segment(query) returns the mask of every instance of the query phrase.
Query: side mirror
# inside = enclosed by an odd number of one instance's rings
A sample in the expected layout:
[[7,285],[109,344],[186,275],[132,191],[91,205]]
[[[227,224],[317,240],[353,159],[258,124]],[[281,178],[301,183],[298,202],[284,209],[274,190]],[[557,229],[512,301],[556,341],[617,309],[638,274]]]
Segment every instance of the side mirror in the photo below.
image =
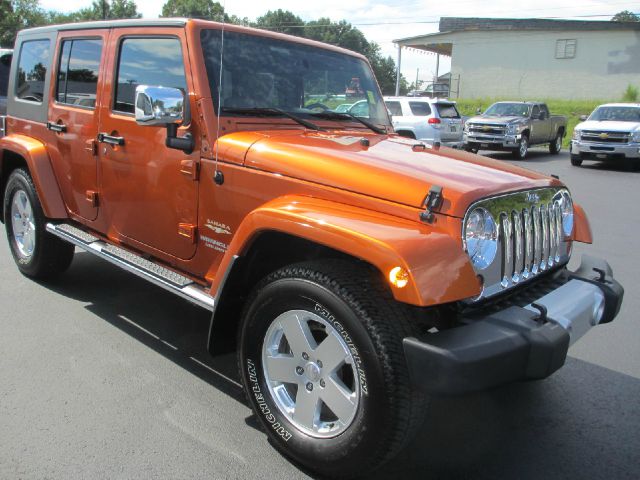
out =
[[139,125],[154,126],[174,124],[179,125],[183,123],[184,119],[184,108],[185,100],[184,95],[180,89],[156,86],[138,85],[136,89],[135,104],[135,117],[136,121]]
[[587,115],[580,115],[579,120],[582,122],[587,121]]
[[193,151],[195,142],[189,132],[183,137],[177,137],[178,127],[184,123],[186,114],[186,101],[184,93],[180,89],[157,86],[138,85],[136,89],[135,102],[135,119],[137,124],[143,126],[165,126],[167,130],[166,147],[181,150],[188,154]]

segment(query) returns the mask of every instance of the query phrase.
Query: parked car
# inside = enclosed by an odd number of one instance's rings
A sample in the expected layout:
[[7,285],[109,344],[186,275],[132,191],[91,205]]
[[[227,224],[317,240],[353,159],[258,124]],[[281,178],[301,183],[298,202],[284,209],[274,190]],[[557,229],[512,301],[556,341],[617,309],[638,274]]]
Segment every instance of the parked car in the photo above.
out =
[[463,148],[463,121],[456,107],[455,102],[438,99],[407,97],[385,97],[385,103],[392,116],[392,122],[396,133],[402,136],[432,143],[436,143],[455,148]]
[[10,69],[13,51],[9,49],[0,49],[0,137],[4,136],[5,130],[5,119],[6,111],[7,93]]
[[562,147],[563,139],[566,133],[567,118],[559,115],[551,115],[546,104],[538,102],[497,102],[490,106],[483,114],[471,118],[465,123],[464,148],[469,151],[474,152],[480,150],[503,151],[511,151],[515,159],[526,159],[530,146],[548,144],[550,153],[555,154],[559,153]]
[[[237,350],[241,381],[257,420],[280,451],[323,478],[364,476],[400,451],[423,423],[428,395],[470,393],[517,380],[546,378],[563,365],[569,346],[592,327],[615,319],[624,293],[606,261],[585,256],[575,273],[567,269],[575,241],[592,243],[588,220],[560,179],[407,139],[395,134],[368,60],[360,54],[305,39],[235,26],[224,31],[218,22],[169,18],[45,26],[18,33],[9,84],[7,135],[0,140],[0,179],[4,222],[10,251],[19,270],[28,277],[48,281],[68,269],[77,247],[212,312],[209,333],[203,340],[213,355]],[[303,98],[324,98],[356,77],[368,105],[366,117],[352,117],[332,111],[320,101],[304,106]],[[90,99],[96,99],[79,108],[77,98]],[[453,122],[455,108],[443,102]]]
[[616,162],[629,162],[634,166],[640,166],[640,103],[614,103],[599,106],[594,111],[585,121],[577,125],[574,130],[571,143],[571,163],[575,166],[580,166],[584,160],[592,160]]
[[428,85],[425,89],[419,90],[413,90],[406,94],[411,97],[418,97],[441,98],[447,98],[449,95],[449,85],[445,83],[436,83]]

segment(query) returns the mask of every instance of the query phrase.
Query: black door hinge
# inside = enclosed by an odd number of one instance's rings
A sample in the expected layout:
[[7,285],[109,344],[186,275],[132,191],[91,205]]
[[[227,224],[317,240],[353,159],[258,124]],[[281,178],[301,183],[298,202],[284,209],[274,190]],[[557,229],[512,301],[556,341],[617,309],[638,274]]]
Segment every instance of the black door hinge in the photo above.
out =
[[425,209],[426,210],[420,213],[420,219],[427,223],[433,223],[435,217],[433,212],[437,210],[441,207],[443,200],[442,192],[443,188],[437,185],[433,185],[430,189],[428,193],[423,202]]

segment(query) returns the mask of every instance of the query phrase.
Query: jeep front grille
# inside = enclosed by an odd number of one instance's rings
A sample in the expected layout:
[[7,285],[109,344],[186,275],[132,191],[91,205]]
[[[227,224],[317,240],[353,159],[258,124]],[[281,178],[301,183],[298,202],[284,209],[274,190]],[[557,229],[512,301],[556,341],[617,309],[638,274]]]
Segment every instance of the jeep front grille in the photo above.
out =
[[512,284],[516,284],[552,267],[560,261],[559,243],[563,236],[562,229],[561,208],[558,200],[548,204],[541,204],[501,213],[499,217],[499,235],[502,239],[501,246],[502,257],[501,284],[505,288]]
[[498,230],[498,253],[492,264],[484,270],[478,272],[483,278],[484,287],[482,295],[478,299],[492,296],[514,287],[558,266],[566,264],[570,256],[570,240],[564,237],[560,200],[565,189],[549,188],[524,191],[478,201],[469,208],[469,212],[480,206],[491,213],[497,224]]

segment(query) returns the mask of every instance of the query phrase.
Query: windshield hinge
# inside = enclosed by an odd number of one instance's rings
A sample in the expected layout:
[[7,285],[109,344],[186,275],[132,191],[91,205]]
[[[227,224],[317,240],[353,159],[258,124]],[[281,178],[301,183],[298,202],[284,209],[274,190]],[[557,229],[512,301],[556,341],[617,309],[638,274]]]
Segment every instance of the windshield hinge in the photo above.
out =
[[437,210],[441,207],[443,200],[442,192],[443,188],[437,185],[433,185],[430,189],[428,193],[423,202],[423,206],[424,206],[426,210],[420,213],[420,219],[427,223],[433,223],[435,217],[433,212]]

